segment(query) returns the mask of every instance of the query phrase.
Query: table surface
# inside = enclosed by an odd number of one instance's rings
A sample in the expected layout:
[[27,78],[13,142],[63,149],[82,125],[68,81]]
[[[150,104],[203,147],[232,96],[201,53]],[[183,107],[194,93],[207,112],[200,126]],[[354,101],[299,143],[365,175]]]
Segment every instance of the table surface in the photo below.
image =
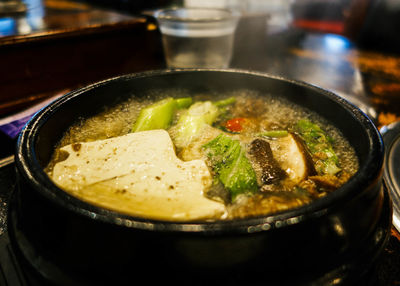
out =
[[[41,53],[34,66],[27,56],[26,61],[33,66],[24,66],[24,61],[14,61],[21,73],[9,72],[3,68],[0,72],[8,89],[0,93],[0,119],[25,108],[43,99],[60,92],[66,92],[89,83],[125,73],[153,69],[165,69],[159,32],[154,22],[147,17],[134,15],[97,7],[81,2],[47,0],[43,2],[37,1],[28,1],[27,11],[10,14],[0,14],[0,58],[11,53],[16,57],[25,57],[26,53],[44,46],[48,51],[57,50],[56,54],[49,57]],[[239,23],[235,44],[235,50],[231,65],[232,68],[256,70],[307,82],[335,92],[357,105],[370,116],[378,128],[400,119],[400,55],[370,48],[360,48],[350,37],[322,29],[305,29],[301,26],[291,25],[277,33],[270,31],[263,15],[255,17],[248,17]],[[389,281],[395,285],[400,285],[400,273],[394,265],[400,265],[400,234],[393,228],[389,245],[385,252],[387,272],[393,272]],[[67,60],[77,66],[60,74],[59,60],[66,56],[67,51],[61,49],[72,41],[80,45],[83,49],[70,51],[75,55]],[[76,77],[76,70],[83,68],[76,63],[91,54],[93,58],[91,64],[97,62],[95,68],[103,72],[85,72]],[[120,38],[117,46],[98,46],[98,54],[90,53],[95,47],[100,36],[107,40],[114,33],[119,33]],[[6,144],[0,153],[3,158],[12,154],[14,141],[2,135],[2,145]],[[10,179],[12,171],[7,165],[0,174],[0,181],[12,188],[13,183]],[[121,59],[106,62],[102,57],[119,52]],[[0,195],[0,205],[6,205],[7,196],[3,196],[5,184]],[[43,77],[43,71],[35,76],[36,69],[44,66],[48,69]],[[5,215],[4,210],[0,216],[0,223],[4,223]],[[126,35],[132,38],[132,31],[135,31],[136,38],[129,40]],[[129,42],[129,49],[123,49],[122,45]]]

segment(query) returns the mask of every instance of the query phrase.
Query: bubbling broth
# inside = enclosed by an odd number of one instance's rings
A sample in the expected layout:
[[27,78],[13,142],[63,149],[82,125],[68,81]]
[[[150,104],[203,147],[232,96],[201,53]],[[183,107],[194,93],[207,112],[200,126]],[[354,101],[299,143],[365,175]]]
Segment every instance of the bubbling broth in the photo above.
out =
[[77,198],[95,205],[122,213],[145,218],[175,221],[210,221],[250,217],[273,214],[302,206],[327,195],[343,185],[358,169],[358,161],[354,150],[338,129],[316,114],[283,99],[248,90],[242,90],[226,93],[222,96],[215,94],[190,94],[184,90],[172,89],[168,91],[153,91],[145,97],[132,97],[117,105],[106,109],[95,117],[80,120],[69,128],[55,149],[53,156],[45,171],[56,185]]

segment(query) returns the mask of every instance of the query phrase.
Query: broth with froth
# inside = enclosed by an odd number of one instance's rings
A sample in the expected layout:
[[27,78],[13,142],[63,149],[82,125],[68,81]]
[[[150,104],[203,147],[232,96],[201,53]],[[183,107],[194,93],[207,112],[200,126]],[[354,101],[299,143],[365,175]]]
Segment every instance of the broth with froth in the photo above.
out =
[[174,221],[202,221],[225,220],[273,214],[305,205],[334,191],[355,174],[359,166],[354,150],[338,130],[316,114],[282,99],[248,90],[235,91],[223,96],[212,94],[189,94],[183,90],[155,91],[143,98],[134,97],[106,110],[94,117],[80,120],[68,130],[56,148],[51,161],[45,170],[56,185],[77,198],[95,205],[130,215],[154,219]]

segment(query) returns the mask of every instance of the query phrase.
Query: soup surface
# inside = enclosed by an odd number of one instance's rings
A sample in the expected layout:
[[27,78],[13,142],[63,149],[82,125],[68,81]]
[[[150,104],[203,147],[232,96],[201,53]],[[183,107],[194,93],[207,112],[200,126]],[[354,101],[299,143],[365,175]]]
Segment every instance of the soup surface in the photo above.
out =
[[153,91],[145,97],[133,97],[115,106],[109,107],[95,117],[78,120],[65,134],[56,149],[46,171],[55,184],[77,198],[104,208],[139,217],[174,221],[213,220],[241,218],[271,214],[302,206],[328,194],[343,185],[358,169],[358,161],[353,149],[337,129],[312,112],[279,98],[246,90],[231,92],[222,96],[214,94],[190,94],[183,90]]

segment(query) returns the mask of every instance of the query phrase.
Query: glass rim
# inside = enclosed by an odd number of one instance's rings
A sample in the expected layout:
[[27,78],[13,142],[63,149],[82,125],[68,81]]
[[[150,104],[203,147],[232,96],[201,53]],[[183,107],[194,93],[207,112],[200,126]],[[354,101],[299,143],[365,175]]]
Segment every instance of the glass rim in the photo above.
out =
[[[192,22],[190,23],[216,22],[227,21],[237,19],[240,15],[240,13],[229,9],[220,8],[192,7],[179,7],[175,8],[169,8],[157,10],[155,13],[155,17],[159,20],[162,20],[174,22]],[[193,11],[216,12],[220,12],[220,15],[217,16],[197,17],[186,16],[188,17],[178,16],[174,13],[178,11]]]

